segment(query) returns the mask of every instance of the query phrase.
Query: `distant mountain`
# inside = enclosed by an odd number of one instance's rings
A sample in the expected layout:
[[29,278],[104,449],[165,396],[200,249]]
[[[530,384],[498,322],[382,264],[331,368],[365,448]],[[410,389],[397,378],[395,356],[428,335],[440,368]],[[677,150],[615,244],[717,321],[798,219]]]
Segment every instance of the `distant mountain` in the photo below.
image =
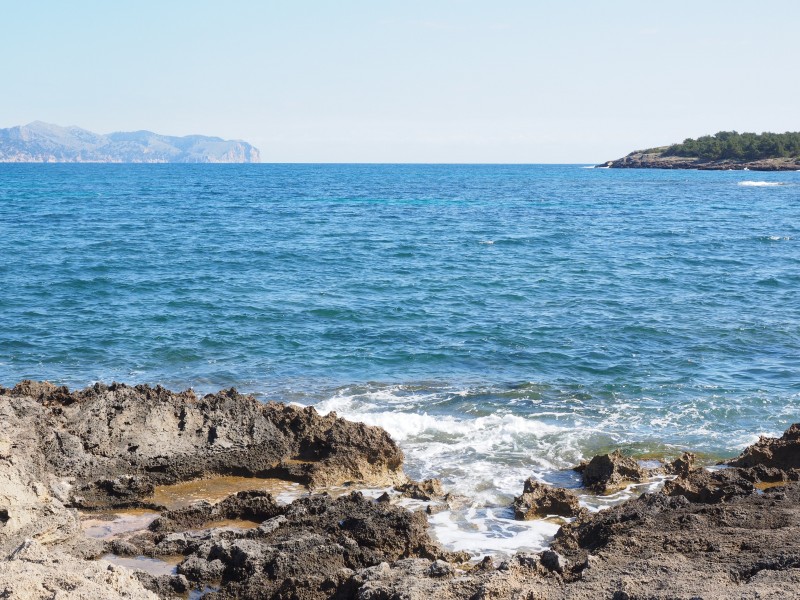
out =
[[101,135],[76,127],[62,127],[37,121],[27,125],[0,129],[0,162],[89,162],[112,163],[256,163],[261,161],[258,149],[243,141],[196,135],[177,137],[161,135],[149,131],[119,132]]

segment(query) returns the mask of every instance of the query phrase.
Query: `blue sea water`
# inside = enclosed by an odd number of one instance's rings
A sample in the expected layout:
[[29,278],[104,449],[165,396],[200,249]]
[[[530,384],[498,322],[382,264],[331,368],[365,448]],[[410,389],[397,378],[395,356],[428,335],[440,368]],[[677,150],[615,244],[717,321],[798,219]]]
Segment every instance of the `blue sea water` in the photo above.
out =
[[206,392],[232,386],[266,399],[299,402],[386,427],[404,447],[412,475],[442,477],[451,488],[496,502],[519,490],[523,478],[535,472],[543,477],[596,452],[620,446],[642,455],[674,454],[687,447],[713,458],[731,455],[762,433],[776,435],[798,418],[800,403],[800,173],[715,172],[589,169],[574,165],[0,165],[0,384],[9,386],[26,377],[82,387],[95,381],[143,382]]

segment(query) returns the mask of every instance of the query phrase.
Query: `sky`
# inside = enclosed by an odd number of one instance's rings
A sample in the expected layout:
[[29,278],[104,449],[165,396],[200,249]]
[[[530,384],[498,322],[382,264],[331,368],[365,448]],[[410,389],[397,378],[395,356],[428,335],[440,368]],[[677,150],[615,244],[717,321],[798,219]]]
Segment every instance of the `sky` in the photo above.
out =
[[169,135],[204,134],[249,141],[259,148],[264,162],[598,163],[638,150],[720,131],[800,131],[800,72],[797,49],[800,2],[793,0],[602,1],[331,0],[255,1],[39,1],[0,0],[0,128],[39,120],[103,133],[145,129]]

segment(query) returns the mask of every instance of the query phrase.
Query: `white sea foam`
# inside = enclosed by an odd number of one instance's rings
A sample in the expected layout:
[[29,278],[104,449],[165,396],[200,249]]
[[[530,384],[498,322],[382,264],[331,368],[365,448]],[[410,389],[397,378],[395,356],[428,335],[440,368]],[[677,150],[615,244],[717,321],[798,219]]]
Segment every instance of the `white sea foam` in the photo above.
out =
[[[411,391],[403,386],[387,386],[376,389],[344,389],[314,407],[323,414],[333,411],[342,416],[386,429],[406,453],[406,470],[414,478],[439,477],[449,492],[468,499],[468,504],[435,515],[431,519],[434,536],[449,549],[469,551],[476,556],[487,553],[504,555],[519,551],[536,551],[547,547],[559,526],[557,522],[541,520],[526,522],[515,521],[510,506],[514,496],[520,493],[525,479],[532,476],[545,481],[568,463],[576,463],[582,456],[579,441],[591,428],[576,431],[546,422],[566,413],[550,410],[522,417],[505,411],[473,417],[431,414],[418,410],[420,406],[434,406],[443,399],[439,393]],[[579,482],[577,474],[565,471],[554,484],[574,486]],[[450,390],[447,395],[462,397],[469,393]],[[583,504],[597,510],[588,500]]]
[[[713,387],[697,397],[665,408],[649,397],[620,398],[614,403],[590,406],[577,397],[566,403],[540,402],[520,391],[495,404],[471,399],[495,392],[491,390],[447,388],[435,384],[403,385],[373,384],[341,388],[314,405],[322,414],[332,411],[349,419],[385,428],[399,444],[406,455],[406,472],[415,479],[440,477],[446,490],[467,501],[431,518],[434,535],[448,548],[476,553],[509,554],[519,550],[536,551],[548,545],[559,524],[551,521],[516,522],[509,507],[529,476],[560,487],[580,488],[580,476],[567,467],[600,452],[640,441],[653,448],[677,455],[687,447],[668,445],[669,435],[678,436],[691,423],[692,436],[701,438],[717,452],[721,447],[734,454],[756,439],[751,432],[724,431],[716,427],[708,412],[717,410]],[[652,492],[664,483],[663,477],[644,484],[632,485],[609,496],[597,496],[577,490],[582,506],[596,512],[645,492]],[[776,418],[797,404],[789,403],[776,412]],[[665,432],[664,442],[653,437],[653,431]],[[526,403],[526,409],[520,411],[518,402]],[[697,450],[703,447],[692,443],[691,448]]]
[[750,187],[773,187],[785,185],[785,182],[755,181],[742,181],[737,183],[739,186]]
[[560,523],[544,520],[538,520],[525,522],[514,520],[510,510],[499,508],[479,508],[473,507],[463,513],[455,511],[443,511],[430,518],[434,536],[446,547],[455,551],[467,551],[476,556],[487,554],[511,554],[517,551],[539,551],[548,547],[553,537],[560,527]]

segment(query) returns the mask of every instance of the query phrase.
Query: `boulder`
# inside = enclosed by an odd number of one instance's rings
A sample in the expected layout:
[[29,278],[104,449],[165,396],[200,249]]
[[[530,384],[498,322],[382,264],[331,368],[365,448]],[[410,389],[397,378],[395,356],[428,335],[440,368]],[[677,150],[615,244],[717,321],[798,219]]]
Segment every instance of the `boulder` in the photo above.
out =
[[674,475],[680,477],[687,477],[694,467],[696,459],[696,455],[689,452],[685,452],[678,458],[664,466],[664,472],[668,475]]
[[615,450],[613,453],[594,456],[588,463],[583,464],[575,469],[582,473],[584,486],[598,493],[604,493],[612,489],[631,482],[637,483],[646,481],[649,476],[649,472],[638,464],[634,459],[624,456],[619,450]]
[[426,501],[445,499],[445,493],[442,488],[441,483],[439,479],[427,479],[420,482],[415,481],[411,481],[395,486],[395,490],[401,493],[400,495],[403,497]]
[[552,515],[568,517],[575,517],[583,510],[580,506],[578,498],[571,492],[563,488],[553,487],[529,478],[524,483],[523,493],[515,498],[513,506],[515,520],[528,520],[546,517]]
[[795,469],[800,469],[800,422],[789,427],[780,438],[761,437],[756,443],[748,447],[737,457],[726,464],[731,466],[742,467],[753,467],[758,465],[777,468],[784,471]]

